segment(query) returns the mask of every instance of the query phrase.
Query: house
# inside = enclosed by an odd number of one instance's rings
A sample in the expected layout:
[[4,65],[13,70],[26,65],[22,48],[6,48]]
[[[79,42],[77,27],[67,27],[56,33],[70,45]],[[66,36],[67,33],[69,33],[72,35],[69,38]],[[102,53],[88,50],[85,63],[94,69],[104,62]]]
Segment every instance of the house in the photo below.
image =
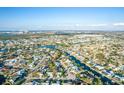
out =
[[95,67],[100,70],[103,70],[105,68],[99,65],[96,65]]
[[113,76],[114,74],[114,72],[109,70],[103,70],[103,73],[109,76]]
[[75,80],[76,76],[73,72],[69,72],[67,78],[70,79]]
[[47,72],[47,75],[51,77],[49,78],[53,78],[53,76],[52,72]]

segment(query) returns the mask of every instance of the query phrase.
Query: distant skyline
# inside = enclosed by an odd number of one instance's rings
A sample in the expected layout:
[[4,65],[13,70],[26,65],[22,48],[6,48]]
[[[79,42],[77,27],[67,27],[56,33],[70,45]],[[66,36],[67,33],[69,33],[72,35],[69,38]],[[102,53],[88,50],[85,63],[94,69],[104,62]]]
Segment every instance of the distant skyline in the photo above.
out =
[[124,10],[123,6],[122,8],[117,7],[115,8],[102,8],[98,7],[94,8],[90,7],[91,8],[83,7],[74,7],[62,7],[64,8],[54,7],[33,7],[34,8],[28,7],[29,8],[23,7],[18,8],[16,7],[0,7],[0,30],[124,30]]

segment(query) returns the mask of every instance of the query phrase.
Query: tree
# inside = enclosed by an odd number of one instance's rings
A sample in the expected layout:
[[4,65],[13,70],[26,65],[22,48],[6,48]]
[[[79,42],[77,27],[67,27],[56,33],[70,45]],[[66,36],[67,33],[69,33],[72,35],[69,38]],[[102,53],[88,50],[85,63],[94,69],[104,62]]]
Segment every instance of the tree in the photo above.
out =
[[93,85],[101,85],[102,83],[100,79],[98,78],[94,78],[92,82]]
[[97,58],[95,59],[98,59],[100,63],[101,65],[102,63],[105,59],[105,55],[102,53],[97,53],[95,57]]
[[5,76],[4,75],[0,75],[0,85],[2,85],[6,80]]

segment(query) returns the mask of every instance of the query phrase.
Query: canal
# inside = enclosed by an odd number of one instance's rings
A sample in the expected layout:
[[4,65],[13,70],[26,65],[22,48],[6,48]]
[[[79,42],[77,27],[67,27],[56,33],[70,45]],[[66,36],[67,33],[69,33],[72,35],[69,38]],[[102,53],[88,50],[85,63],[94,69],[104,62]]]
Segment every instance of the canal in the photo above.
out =
[[54,45],[45,45],[43,46],[38,47],[41,48],[46,48],[55,49],[59,50],[65,53],[67,57],[68,56],[70,59],[70,60],[74,61],[76,64],[80,65],[80,68],[81,66],[84,70],[92,72],[94,75],[95,76],[99,77],[102,81],[104,85],[108,85],[106,84],[111,85],[118,85],[118,83],[114,82],[110,79],[105,76],[104,76],[100,73],[88,66],[84,63],[83,63],[75,57],[74,56],[69,54],[68,52],[60,50],[61,49],[57,49],[58,48]]

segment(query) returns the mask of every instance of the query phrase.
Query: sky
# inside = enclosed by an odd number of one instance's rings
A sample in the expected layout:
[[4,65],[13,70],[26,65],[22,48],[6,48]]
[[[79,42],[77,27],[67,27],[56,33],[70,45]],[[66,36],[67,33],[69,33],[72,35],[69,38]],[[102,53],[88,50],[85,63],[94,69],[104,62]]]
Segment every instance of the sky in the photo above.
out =
[[123,6],[122,8],[117,7],[115,8],[103,8],[98,7],[94,8],[90,7],[91,8],[85,7],[63,7],[27,7],[29,8],[23,7],[18,8],[16,7],[0,7],[0,30],[124,30],[124,10]]

